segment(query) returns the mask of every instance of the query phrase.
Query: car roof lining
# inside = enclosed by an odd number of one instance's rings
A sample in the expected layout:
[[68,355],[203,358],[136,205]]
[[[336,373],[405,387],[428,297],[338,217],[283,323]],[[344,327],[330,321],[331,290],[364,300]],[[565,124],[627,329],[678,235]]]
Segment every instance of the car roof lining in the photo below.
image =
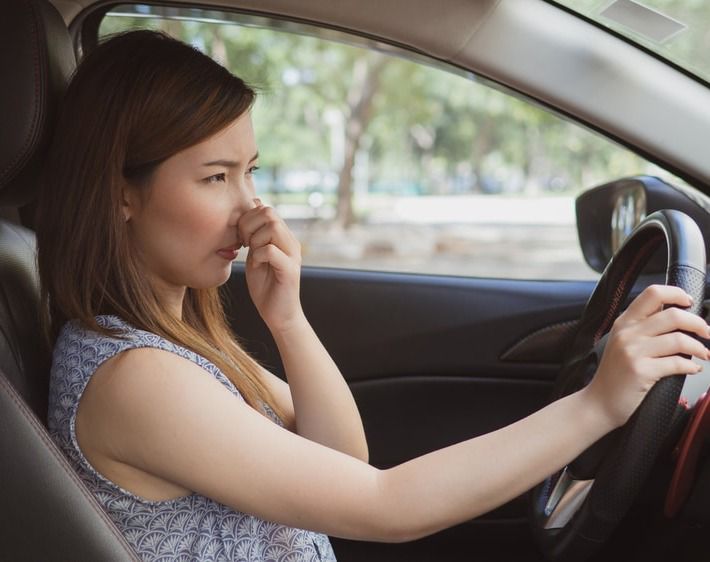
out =
[[[409,0],[404,12],[400,0],[360,0],[356,2],[304,2],[300,0],[215,0],[209,6],[235,9],[297,20],[352,31],[402,46],[469,70],[498,82],[603,131],[643,154],[652,154],[658,163],[706,191],[710,183],[710,162],[706,148],[710,143],[710,89],[689,76],[618,37],[542,0],[450,0],[435,2],[428,0]],[[69,24],[85,9],[107,3],[100,0],[52,0]],[[190,1],[175,0],[173,4],[198,4]]]

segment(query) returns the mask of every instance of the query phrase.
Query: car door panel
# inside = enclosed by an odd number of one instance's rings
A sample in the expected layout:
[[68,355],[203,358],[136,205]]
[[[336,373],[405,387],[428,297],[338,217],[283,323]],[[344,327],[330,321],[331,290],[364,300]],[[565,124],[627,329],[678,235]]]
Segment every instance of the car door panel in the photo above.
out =
[[[503,280],[383,273],[304,267],[301,285],[301,296],[305,312],[316,331],[350,383],[375,378],[421,375],[478,377],[496,379],[548,380],[555,374],[553,365],[500,360],[504,353],[531,333],[551,325],[577,319],[594,285],[591,281],[574,282],[564,281],[551,282]],[[236,264],[234,274],[226,286],[227,313],[236,332],[256,356],[280,373],[281,368],[272,339],[248,297],[242,266]]]

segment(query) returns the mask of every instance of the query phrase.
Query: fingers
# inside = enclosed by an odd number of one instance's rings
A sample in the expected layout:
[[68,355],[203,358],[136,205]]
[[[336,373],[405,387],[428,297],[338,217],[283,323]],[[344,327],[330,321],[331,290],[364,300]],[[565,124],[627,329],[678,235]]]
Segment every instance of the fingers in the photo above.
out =
[[260,228],[278,218],[278,217],[271,215],[272,211],[270,207],[265,207],[259,198],[254,199],[255,206],[243,214],[239,219],[237,226],[238,235],[243,245],[246,247],[250,246],[252,235]]
[[637,323],[636,326],[640,334],[650,336],[655,336],[679,330],[695,334],[702,338],[706,338],[710,337],[710,329],[704,319],[699,316],[678,308],[673,307],[654,314],[642,322]]
[[696,357],[702,360],[706,360],[710,359],[710,353],[702,343],[691,337],[680,332],[674,332],[658,336],[652,339],[646,340],[649,348],[647,356],[658,358],[682,354]]
[[270,265],[276,273],[278,279],[280,275],[297,268],[291,257],[286,254],[274,244],[267,244],[257,248],[251,247],[249,253],[247,260],[247,267],[257,267],[266,264]]
[[703,370],[703,366],[689,359],[676,355],[672,356],[654,359],[649,365],[649,374],[657,379],[667,376],[683,374],[696,374]]
[[674,305],[682,307],[689,307],[692,303],[692,298],[684,291],[681,288],[667,285],[651,285],[644,290],[629,306],[623,316],[631,320],[640,320],[649,316],[661,310],[664,305]]
[[[705,339],[710,338],[710,328],[702,317],[676,307],[681,306],[686,307],[692,304],[692,299],[686,292],[677,287],[660,285],[652,285],[646,289],[631,303],[627,309],[617,320],[614,327],[615,331],[623,331],[634,337],[646,336],[653,337],[678,331],[683,331]],[[699,341],[693,347],[698,353],[691,353],[705,360],[707,354],[705,348]],[[662,354],[683,353],[683,351],[674,351]],[[671,308],[662,309],[670,304]]]
[[[671,356],[677,356],[678,362],[682,359],[681,355],[694,356],[702,360],[708,360],[710,356],[707,349],[703,343],[693,338],[691,333],[703,338],[710,338],[710,329],[704,319],[676,306],[689,306],[693,301],[683,290],[677,287],[658,285],[653,285],[642,292],[619,318],[615,324],[614,329],[621,341],[628,342],[629,350],[636,357],[656,358],[655,368],[670,361]],[[695,368],[686,364],[688,374],[696,372]],[[664,375],[673,373],[677,374],[682,371],[664,371]],[[662,306],[675,305],[663,310]]]
[[249,246],[252,252],[256,249],[269,244],[274,244],[289,256],[300,255],[300,245],[287,226],[274,210],[273,208],[262,205],[260,201],[256,199],[257,206],[242,215],[237,226],[239,238],[244,246]]
[[270,244],[274,244],[280,248],[287,254],[291,256],[298,255],[300,249],[299,244],[286,225],[282,222],[267,222],[256,230],[251,236],[247,244],[252,250]]

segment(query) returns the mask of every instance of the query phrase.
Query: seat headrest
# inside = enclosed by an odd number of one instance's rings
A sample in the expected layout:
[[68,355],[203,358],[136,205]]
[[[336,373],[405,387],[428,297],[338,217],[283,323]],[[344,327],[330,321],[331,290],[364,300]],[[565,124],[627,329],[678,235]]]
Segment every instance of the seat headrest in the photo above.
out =
[[0,115],[0,205],[22,205],[35,198],[37,191],[37,176],[42,166],[43,155],[51,136],[57,107],[76,65],[72,42],[63,18],[47,0],[4,0],[2,4],[3,15],[0,19]]

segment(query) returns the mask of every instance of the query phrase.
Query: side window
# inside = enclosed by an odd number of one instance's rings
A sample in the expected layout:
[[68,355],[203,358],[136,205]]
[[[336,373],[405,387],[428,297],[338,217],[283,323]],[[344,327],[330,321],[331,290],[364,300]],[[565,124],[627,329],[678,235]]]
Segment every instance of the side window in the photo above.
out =
[[576,234],[574,198],[585,189],[624,175],[645,174],[669,176],[662,170],[592,132],[477,77],[366,40],[281,21],[229,13],[140,5],[114,7],[103,19],[99,32],[101,36],[133,28],[158,28],[201,49],[257,88],[260,93],[252,114],[261,156],[256,186],[262,199],[278,209],[302,242],[304,265],[455,275],[529,279],[589,279],[598,276],[584,262]]

